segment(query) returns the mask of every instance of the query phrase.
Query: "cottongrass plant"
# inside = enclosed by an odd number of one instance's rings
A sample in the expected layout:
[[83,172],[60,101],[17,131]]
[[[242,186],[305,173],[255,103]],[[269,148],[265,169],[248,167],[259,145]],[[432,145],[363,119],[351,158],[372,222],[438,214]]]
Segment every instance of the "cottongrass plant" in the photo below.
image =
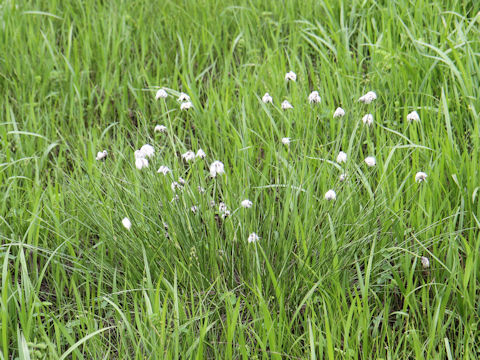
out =
[[[422,22],[405,15],[411,3],[401,0],[394,6],[380,1],[373,7],[356,0],[341,5],[304,1],[301,6],[286,6],[280,2],[237,4],[230,0],[219,2],[164,3],[156,8],[144,1],[116,3],[86,1],[75,3],[44,2],[40,10],[28,3],[2,7],[2,50],[8,55],[2,62],[2,149],[1,272],[0,359],[200,358],[237,359],[263,358],[328,359],[477,359],[478,315],[479,214],[477,121],[479,32],[475,8],[452,0],[415,3]],[[287,112],[258,98],[267,88],[275,99],[289,99],[296,109]],[[423,110],[422,121],[406,119],[406,103]],[[191,99],[172,89],[189,89],[196,105],[195,111],[180,111]],[[321,105],[311,106],[306,102],[312,88],[321,89]],[[157,99],[150,84],[164,84],[169,96]],[[371,112],[377,122],[367,130],[358,119]],[[362,160],[374,153],[381,160],[373,169]],[[285,80],[285,69],[291,66],[303,76]],[[180,156],[188,149],[196,150],[195,161],[187,162]],[[279,140],[285,134],[296,142],[286,150]],[[100,162],[94,156],[105,147],[110,154]],[[336,162],[340,148],[348,155],[348,161]],[[344,114],[331,117],[339,103],[347,110]],[[247,193],[256,206],[242,208]],[[335,200],[324,200],[327,189],[335,191]],[[142,172],[132,166],[132,159],[141,159]],[[414,172],[426,171],[420,185]],[[154,151],[142,151],[141,144],[150,144]],[[164,124],[165,130],[155,130],[156,123]],[[198,157],[200,143],[206,154]],[[159,29],[157,18],[166,19]]]

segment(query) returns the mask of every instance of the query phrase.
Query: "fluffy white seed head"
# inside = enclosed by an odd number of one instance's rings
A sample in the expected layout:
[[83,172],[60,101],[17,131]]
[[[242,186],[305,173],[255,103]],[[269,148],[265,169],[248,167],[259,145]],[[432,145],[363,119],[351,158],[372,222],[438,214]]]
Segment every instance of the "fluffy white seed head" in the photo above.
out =
[[226,211],[227,211],[227,207],[225,203],[224,202],[220,202],[219,205],[219,212],[222,213]]
[[177,101],[182,102],[186,101],[190,101],[190,96],[185,93],[181,92],[177,100]]
[[347,154],[345,152],[341,151],[340,150],[339,154],[338,154],[336,159],[337,163],[343,163],[347,161]]
[[185,102],[183,102],[180,107],[181,110],[188,110],[192,108],[193,108],[193,104],[189,101]]
[[291,72],[286,73],[285,78],[286,81],[293,81],[295,82],[297,78],[297,76],[294,72],[290,71]]
[[210,168],[210,173],[211,177],[215,177],[219,174],[224,174],[224,164],[218,160],[211,163]]
[[417,183],[421,183],[421,182],[425,181],[428,175],[424,172],[417,172],[415,176],[415,180]]
[[429,268],[430,264],[429,259],[426,257],[422,256],[421,259],[421,263],[424,269]]
[[154,132],[166,133],[167,131],[167,127],[163,125],[156,125],[154,129]]
[[167,175],[169,173],[171,173],[171,169],[169,167],[162,165],[157,171],[157,173],[162,173],[160,174]]
[[339,181],[342,182],[346,180],[347,176],[347,174],[345,173],[341,174],[339,177]]
[[371,91],[369,91],[364,95],[359,98],[358,101],[362,102],[366,104],[370,104],[372,102],[377,99],[377,96],[375,92]]
[[331,201],[336,199],[336,195],[335,191],[331,189],[332,190],[328,190],[325,194],[325,199]]
[[364,159],[366,160],[364,160],[367,165],[367,166],[372,167],[376,165],[376,161],[375,157],[371,156],[369,156]]
[[260,240],[260,238],[257,234],[253,232],[254,233],[251,233],[248,237],[247,241],[249,242],[247,243],[254,243]]
[[156,96],[155,97],[157,100],[161,98],[165,99],[168,95],[166,91],[162,88],[163,89],[159,89],[156,93]]
[[345,110],[340,107],[338,107],[335,111],[333,115],[334,118],[339,118],[344,116],[345,114]]
[[181,177],[178,178],[178,183],[183,186],[186,184],[186,181]]
[[225,210],[222,214],[221,216],[223,220],[224,218],[225,220],[225,218],[230,216],[231,214],[229,210]]
[[244,208],[251,208],[253,204],[249,199],[246,199],[241,202],[241,206]]
[[407,119],[408,122],[412,122],[412,121],[416,122],[420,121],[420,119],[419,115],[416,111],[412,111],[412,112],[408,114],[406,119]]
[[265,103],[273,103],[273,98],[269,95],[268,91],[267,94],[266,92],[262,98],[262,101]]
[[195,156],[198,158],[204,159],[206,157],[206,153],[201,149],[199,149],[196,154]]
[[281,108],[284,110],[291,109],[294,107],[287,101],[289,100],[285,100],[281,103]]
[[313,91],[309,94],[308,99],[309,103],[313,104],[314,103],[320,103],[321,101],[321,97],[319,95],[318,91]]
[[367,115],[363,116],[362,121],[364,125],[371,126],[373,123],[373,115],[371,114],[365,114]]
[[171,183],[171,187],[172,191],[174,191],[175,192],[178,188],[179,190],[182,189],[182,185],[179,183],[175,181]]
[[122,219],[122,223],[124,227],[128,230],[130,230],[132,225],[131,220],[130,222],[129,218],[126,217]]
[[288,145],[286,146],[290,145],[291,139],[287,137],[285,137],[281,139],[281,141],[283,145]]
[[205,188],[204,188],[200,186],[197,187],[199,193],[203,194],[204,193],[206,192]]
[[140,152],[144,154],[144,157],[148,157],[149,158],[153,156],[155,152],[155,150],[153,146],[149,144],[145,144],[140,148]]
[[108,155],[108,154],[107,150],[102,150],[104,151],[97,152],[96,160],[99,161],[104,160]]
[[192,213],[196,214],[198,211],[198,207],[197,206],[193,206],[189,209],[193,212]]
[[193,161],[195,158],[195,153],[192,151],[187,151],[187,152],[181,155],[184,160],[188,162],[189,161]]
[[140,170],[144,168],[148,167],[149,164],[147,159],[143,157],[137,157],[135,161],[135,165],[138,170]]

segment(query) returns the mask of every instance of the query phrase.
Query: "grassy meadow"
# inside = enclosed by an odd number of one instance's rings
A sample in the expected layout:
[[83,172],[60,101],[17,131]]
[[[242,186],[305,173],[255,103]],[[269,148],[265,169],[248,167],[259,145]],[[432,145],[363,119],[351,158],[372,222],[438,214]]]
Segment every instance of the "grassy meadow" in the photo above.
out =
[[[0,288],[0,359],[479,359],[480,351],[480,3],[473,0],[302,0],[266,1],[243,0],[114,0],[5,0],[0,3]],[[363,102],[358,99],[370,91],[376,92],[376,100]],[[181,110],[189,102],[177,100],[181,93],[189,95],[191,108]],[[321,101],[309,103],[311,91],[318,91]],[[155,154],[137,150],[151,144]],[[366,157],[375,157],[375,166],[366,165]],[[346,154],[346,161],[336,161],[340,150]],[[346,115],[333,117],[338,106]],[[205,157],[190,154],[203,148]],[[274,102],[262,101],[268,91]],[[372,114],[371,126],[361,120]],[[292,70],[297,80],[284,79]],[[281,109],[286,99],[294,108]],[[415,110],[419,119],[406,118]],[[106,159],[95,159],[105,149]],[[160,165],[172,170],[159,173]]]

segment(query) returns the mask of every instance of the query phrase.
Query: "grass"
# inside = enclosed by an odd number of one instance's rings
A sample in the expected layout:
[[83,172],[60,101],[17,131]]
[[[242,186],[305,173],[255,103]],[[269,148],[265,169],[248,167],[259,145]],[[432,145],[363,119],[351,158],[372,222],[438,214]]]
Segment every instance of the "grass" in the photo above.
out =
[[[1,359],[173,359],[184,358],[257,359],[477,359],[479,355],[480,138],[479,108],[480,5],[473,1],[439,0],[351,1],[237,1],[225,0],[177,1],[6,1],[0,5],[0,138],[0,169]],[[135,169],[134,150],[149,142],[156,150],[148,168]],[[182,91],[190,95],[195,108],[181,113],[176,97]],[[207,171],[214,159],[225,163],[225,174],[212,179]],[[202,148],[207,158],[185,163],[180,154]],[[176,202],[170,184],[181,176],[187,181]],[[368,106],[357,101],[359,97],[372,89],[379,98]],[[317,89],[323,101],[309,105],[307,95]],[[363,126],[360,119],[369,112],[375,117],[372,127]],[[408,123],[405,116],[416,109],[422,121]],[[334,162],[340,149],[349,155],[345,165]],[[217,207],[222,200],[232,213],[224,219]],[[366,156],[376,156],[377,165],[369,169],[363,161]],[[96,153],[105,149],[110,153],[104,162],[95,161]],[[417,171],[427,172],[427,182],[414,183]],[[166,87],[169,97],[155,101],[155,92]],[[323,194],[330,189],[336,190],[336,201],[326,201]],[[347,111],[343,119],[331,117],[339,105]],[[286,83],[283,76],[293,69],[298,81]],[[283,112],[279,105],[286,98],[295,108]],[[273,105],[260,101],[265,91],[273,95]],[[163,164],[173,169],[167,176],[155,172]],[[262,238],[255,244],[246,241],[252,231]],[[239,207],[246,197],[254,203],[250,210]],[[158,123],[167,126],[167,134],[153,132]],[[126,230],[120,220],[129,216],[133,228]],[[419,257],[428,257],[431,267],[423,269]],[[282,137],[292,138],[289,146],[282,145]],[[343,171],[348,175],[345,182],[338,181]]]

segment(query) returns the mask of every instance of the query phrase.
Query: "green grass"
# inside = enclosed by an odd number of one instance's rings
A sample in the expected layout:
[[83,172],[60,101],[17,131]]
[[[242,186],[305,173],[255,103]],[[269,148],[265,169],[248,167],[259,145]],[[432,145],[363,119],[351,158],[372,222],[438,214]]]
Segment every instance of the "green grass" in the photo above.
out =
[[[0,359],[271,359],[477,359],[480,355],[480,203],[480,3],[454,0],[304,1],[201,0],[191,1],[5,0],[0,5],[0,195],[0,254],[1,274]],[[135,169],[134,150],[149,142],[157,150],[147,169]],[[208,157],[187,164],[181,159],[182,152],[203,148]],[[181,113],[176,97],[181,90],[190,95],[195,108]],[[212,179],[207,168],[215,159],[225,163],[225,175]],[[182,176],[187,183],[176,202],[169,184]],[[372,89],[379,98],[368,106],[357,101],[359,97]],[[310,105],[306,98],[312,90],[320,91],[321,104]],[[416,109],[422,121],[408,124],[405,116]],[[223,220],[217,207],[222,200],[232,213]],[[367,127],[360,121],[366,113],[373,113],[374,125]],[[156,102],[155,93],[162,86],[171,96]],[[346,164],[334,162],[340,149],[349,154]],[[429,174],[426,183],[414,183],[418,170]],[[105,162],[95,161],[96,153],[106,148],[109,154]],[[328,202],[323,197],[328,189],[336,190],[337,200]],[[369,169],[362,160],[375,155],[378,165]],[[286,84],[283,76],[292,69],[299,78]],[[344,118],[332,119],[338,105],[347,110]],[[173,169],[166,177],[155,172],[163,164]],[[282,112],[279,104],[286,98],[295,108]],[[253,231],[262,238],[255,245],[246,241]],[[167,125],[167,134],[153,133],[156,124]],[[263,104],[261,98],[268,91],[275,104]],[[239,207],[246,197],[254,203],[250,210]],[[419,257],[428,257],[431,267],[423,270]],[[125,216],[133,222],[129,232],[121,224]],[[281,143],[282,137],[293,139],[289,147]],[[348,173],[347,181],[338,181],[342,172]]]

